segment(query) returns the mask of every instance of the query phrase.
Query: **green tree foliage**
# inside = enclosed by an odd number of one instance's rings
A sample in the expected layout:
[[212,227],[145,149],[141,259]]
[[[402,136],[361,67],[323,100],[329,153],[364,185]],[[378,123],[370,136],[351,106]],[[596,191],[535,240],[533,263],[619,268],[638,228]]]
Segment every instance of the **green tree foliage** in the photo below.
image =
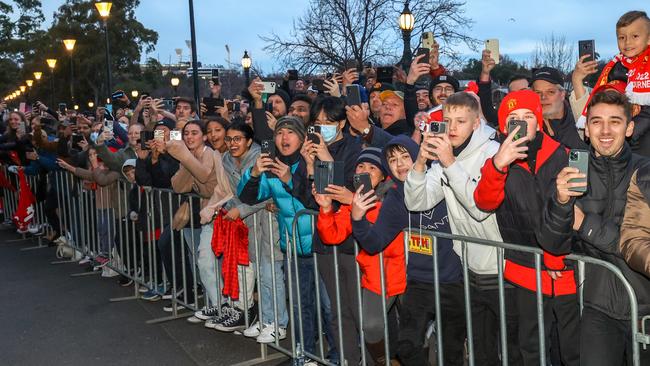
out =
[[[520,74],[530,76],[531,72],[523,65],[517,62],[508,56],[506,55],[501,55],[500,63],[494,67],[490,74],[491,74],[492,80],[502,85],[506,84],[513,75]],[[462,77],[466,79],[476,80],[479,76],[482,69],[482,64],[480,59],[470,59],[462,69]]]
[[[97,102],[106,97],[105,86],[106,77],[105,34],[103,22],[95,8],[94,3],[86,0],[67,0],[54,14],[52,23],[46,31],[37,30],[43,20],[40,1],[32,0],[14,1],[15,7],[0,1],[0,9],[4,13],[7,8],[16,9],[23,17],[0,16],[0,43],[9,35],[17,41],[6,47],[0,48],[2,58],[15,59],[22,72],[17,81],[31,78],[33,71],[44,71],[43,79],[33,87],[29,98],[48,101],[54,83],[54,100],[70,102],[70,62],[74,62],[74,78],[76,102],[84,104],[91,100]],[[151,72],[143,72],[139,65],[143,52],[152,52],[158,39],[158,33],[147,28],[135,18],[135,11],[139,4],[140,0],[114,0],[107,26],[110,45],[110,64],[114,89],[138,86],[139,91],[149,87],[153,89],[158,81]],[[77,40],[72,56],[66,51],[62,41],[69,38]],[[46,58],[55,58],[59,60],[52,76],[45,62]],[[9,90],[15,88],[17,84],[9,86]],[[0,83],[4,81],[0,71]],[[10,33],[5,29],[11,29]]]

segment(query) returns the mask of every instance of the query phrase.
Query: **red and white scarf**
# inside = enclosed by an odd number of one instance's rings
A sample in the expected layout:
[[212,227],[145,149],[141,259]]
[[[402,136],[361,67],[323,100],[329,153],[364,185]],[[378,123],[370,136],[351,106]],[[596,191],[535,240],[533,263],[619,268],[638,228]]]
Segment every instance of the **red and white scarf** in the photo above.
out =
[[619,61],[628,71],[627,76],[628,78],[625,92],[631,103],[639,105],[650,105],[650,46],[648,46],[644,52],[632,58],[625,57],[621,54],[617,54],[604,68],[596,83],[587,103],[576,125],[583,125],[586,120],[587,107],[595,92],[599,91],[600,87],[608,84],[608,79],[609,73]]

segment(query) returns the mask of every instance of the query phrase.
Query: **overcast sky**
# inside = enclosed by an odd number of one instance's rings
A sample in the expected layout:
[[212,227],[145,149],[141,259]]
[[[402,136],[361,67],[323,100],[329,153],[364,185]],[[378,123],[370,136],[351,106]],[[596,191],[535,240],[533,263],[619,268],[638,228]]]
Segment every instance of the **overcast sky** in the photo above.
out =
[[[537,1],[467,0],[466,14],[476,22],[469,34],[479,39],[499,38],[501,54],[507,54],[518,60],[527,60],[536,43],[553,32],[557,35],[565,35],[568,41],[575,43],[581,39],[596,39],[596,51],[608,59],[617,51],[615,39],[615,24],[618,17],[628,10],[638,9],[645,3],[646,7],[639,9],[650,12],[650,7],[647,2],[624,0],[613,1],[591,0],[547,0]],[[255,63],[261,65],[265,73],[280,69],[270,55],[266,55],[262,49],[264,44],[257,35],[273,32],[288,34],[293,20],[303,14],[307,7],[308,0],[248,0],[242,1],[194,0],[197,35],[197,47],[199,60],[206,64],[226,64],[227,55],[225,45],[230,45],[232,63],[239,64],[245,48],[249,51]],[[135,16],[146,26],[158,32],[159,38],[156,50],[147,56],[157,58],[163,63],[178,59],[175,49],[182,48],[184,60],[190,55],[184,41],[190,39],[188,2],[180,0],[142,0]],[[62,0],[43,0],[44,13],[49,21]],[[463,54],[471,55],[469,50],[463,50]]]

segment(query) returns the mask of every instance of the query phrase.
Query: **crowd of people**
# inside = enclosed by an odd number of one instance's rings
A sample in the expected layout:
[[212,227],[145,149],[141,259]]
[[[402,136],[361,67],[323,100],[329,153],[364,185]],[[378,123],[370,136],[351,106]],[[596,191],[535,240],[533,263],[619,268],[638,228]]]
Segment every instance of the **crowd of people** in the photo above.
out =
[[[429,365],[426,340],[433,321],[441,326],[445,365],[464,365],[467,346],[467,316],[472,316],[473,356],[477,365],[499,365],[506,354],[510,365],[539,365],[541,352],[554,365],[632,365],[631,309],[624,284],[609,270],[587,263],[582,284],[578,279],[578,265],[564,256],[578,252],[616,265],[635,291],[640,317],[650,314],[650,19],[642,10],[625,13],[615,25],[619,54],[606,66],[593,90],[584,87],[584,78],[597,72],[597,62],[581,55],[571,76],[572,91],[560,71],[546,66],[510,80],[506,97],[495,107],[490,74],[496,63],[489,50],[483,50],[481,76],[462,92],[459,82],[439,63],[437,46],[414,59],[408,71],[396,70],[390,83],[379,79],[375,68],[345,69],[314,80],[283,81],[273,93],[256,77],[237,100],[223,101],[219,80],[212,79],[210,98],[222,99],[220,107],[179,96],[170,110],[162,99],[146,94],[132,101],[123,95],[90,114],[54,110],[38,101],[29,114],[2,108],[4,134],[0,138],[0,160],[11,170],[44,177],[65,169],[83,181],[82,189],[94,191],[99,249],[81,262],[103,270],[106,277],[116,274],[108,266],[113,248],[154,246],[160,283],[145,289],[142,298],[151,302],[178,296],[177,308],[199,308],[189,320],[223,332],[239,332],[264,344],[284,339],[292,325],[305,352],[315,356],[319,339],[327,339],[327,359],[334,364],[359,365],[364,348],[371,364]],[[509,249],[501,262],[497,247],[439,238],[435,241],[426,230],[543,249],[542,282],[545,348],[540,349],[537,309],[537,269],[534,255]],[[76,195],[52,178],[42,198],[52,243],[67,244],[79,239],[60,223],[60,197]],[[150,206],[138,199],[144,187],[192,194],[181,201],[158,199]],[[503,269],[507,351],[500,346],[499,269]],[[128,207],[118,204],[118,183],[129,182]],[[129,286],[138,269],[127,267],[119,283]],[[138,235],[116,235],[115,227],[133,227]],[[650,365],[650,350],[641,349],[641,364]],[[204,295],[206,307],[198,307],[195,287]],[[434,307],[436,285],[440,294],[440,315]],[[317,216],[298,215],[303,209],[317,210]],[[464,282],[469,280],[471,299],[465,299]],[[577,297],[581,286],[584,295],[582,312]],[[194,267],[200,286],[192,284]],[[435,277],[432,255],[437,256]],[[164,310],[174,311],[171,301]]]

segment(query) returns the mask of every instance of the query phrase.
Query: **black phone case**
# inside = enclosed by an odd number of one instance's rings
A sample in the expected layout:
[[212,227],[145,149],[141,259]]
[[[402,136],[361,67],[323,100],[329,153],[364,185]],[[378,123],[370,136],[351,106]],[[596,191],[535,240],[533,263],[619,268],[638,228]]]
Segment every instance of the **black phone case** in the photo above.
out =
[[344,163],[339,161],[330,161],[326,162],[320,161],[315,162],[314,179],[314,183],[317,194],[326,194],[325,188],[330,184],[342,186],[344,185]]
[[508,122],[508,135],[510,135],[515,128],[517,126],[521,126],[517,134],[517,136],[514,140],[524,137],[527,135],[527,121],[511,120],[509,121]]
[[266,140],[262,141],[261,149],[261,153],[265,153],[269,155],[268,157],[272,159],[275,159],[276,155],[275,144],[273,140]]
[[320,144],[320,138],[314,133],[319,133],[320,135],[321,131],[320,126],[312,125],[307,128],[307,138],[315,144]]
[[347,96],[346,97],[347,105],[350,106],[357,105],[361,105],[361,101],[360,90],[359,85],[350,85],[346,86],[346,92]]
[[416,57],[417,57],[424,54],[425,56],[417,63],[424,64],[428,64],[429,62],[429,58],[430,50],[427,48],[418,48],[416,55]]
[[146,142],[153,140],[154,136],[154,131],[142,131],[140,137],[141,147],[143,150],[147,150],[149,148],[146,146]]
[[595,60],[595,41],[593,40],[583,40],[578,42],[579,56],[580,58],[584,55],[588,55],[591,56],[587,58],[583,61],[587,62]]
[[372,183],[371,185],[370,175],[367,173],[363,173],[361,174],[355,174],[353,178],[353,182],[355,190],[355,191],[358,190],[361,185],[363,185],[363,188],[360,193],[362,194],[366,194],[368,192],[372,189]]

